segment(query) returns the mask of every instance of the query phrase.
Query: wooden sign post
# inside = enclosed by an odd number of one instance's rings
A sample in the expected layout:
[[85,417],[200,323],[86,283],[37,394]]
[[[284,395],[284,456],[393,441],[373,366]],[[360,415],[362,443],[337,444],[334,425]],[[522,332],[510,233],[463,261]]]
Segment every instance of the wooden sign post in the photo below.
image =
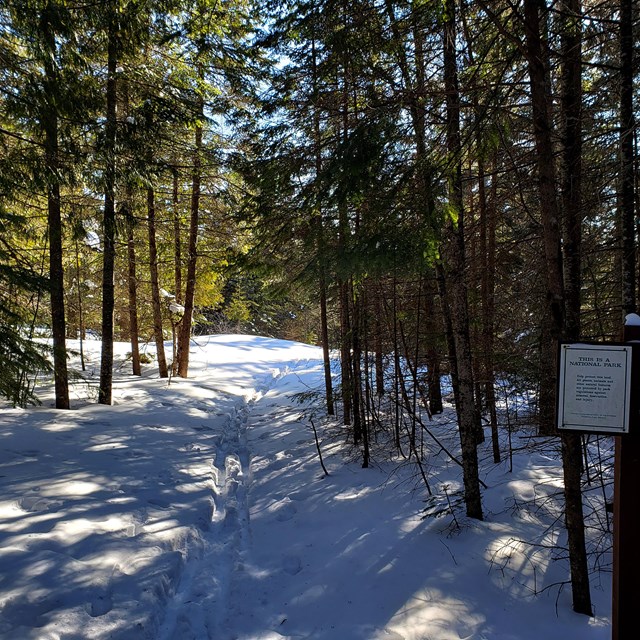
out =
[[640,318],[632,313],[627,319],[624,330],[624,341],[633,345],[634,366],[632,367],[629,430],[627,434],[615,438],[614,501],[613,581],[612,604],[612,640],[625,640],[635,636],[637,632],[637,619],[640,602]]
[[625,323],[623,343],[561,343],[559,356],[557,429],[589,433],[601,433],[615,436],[613,551],[612,616],[612,640],[635,640],[637,632],[637,617],[640,604],[640,315],[629,314]]

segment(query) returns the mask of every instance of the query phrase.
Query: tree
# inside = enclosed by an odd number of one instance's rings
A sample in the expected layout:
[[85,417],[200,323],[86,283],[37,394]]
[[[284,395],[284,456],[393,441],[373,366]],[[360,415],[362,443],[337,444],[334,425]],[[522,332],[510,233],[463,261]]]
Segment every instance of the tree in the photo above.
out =
[[114,269],[116,245],[116,223],[115,212],[116,178],[117,104],[118,99],[117,88],[117,69],[120,55],[119,34],[120,15],[115,3],[109,2],[106,9],[107,67],[106,90],[106,111],[104,145],[103,149],[104,163],[103,262],[102,297],[102,314],[101,335],[102,339],[100,380],[98,401],[102,404],[111,404],[112,396],[113,360]]
[[[193,126],[193,140],[191,164],[191,193],[186,282],[183,301],[184,311],[179,327],[177,374],[187,378],[192,324],[196,295],[196,278],[198,259],[198,240],[201,211],[203,156],[205,129],[209,114],[205,112],[205,106],[211,111],[211,115],[224,113],[226,108],[234,103],[235,93],[245,82],[244,77],[248,72],[251,55],[246,39],[250,23],[247,15],[248,5],[241,1],[221,8],[207,0],[199,0],[184,24],[184,47],[192,69],[191,111]],[[220,96],[216,104],[208,101],[213,94]],[[209,142],[220,139],[212,134]]]
[[548,56],[544,46],[541,30],[541,3],[536,0],[526,0],[524,7],[524,22],[526,41],[526,56],[529,71],[534,138],[536,151],[537,185],[539,194],[546,283],[546,305],[544,313],[543,325],[547,333],[542,336],[540,396],[540,429],[542,433],[554,433],[557,344],[562,336],[565,322],[560,235],[560,210],[556,194],[556,162],[552,138],[551,107],[550,103],[551,95],[548,78]]
[[[23,407],[30,403],[36,403],[37,399],[34,394],[34,381],[38,373],[47,373],[51,371],[45,348],[33,340],[34,317],[28,317],[29,299],[34,297],[39,301],[48,284],[47,279],[30,264],[29,256],[21,251],[16,234],[28,237],[29,233],[25,219],[8,213],[0,201],[0,396],[6,398],[15,406]],[[31,327],[29,332],[23,331],[24,326]]]
[[[552,434],[554,429],[557,346],[566,329],[565,301],[560,248],[560,210],[555,193],[555,159],[551,135],[552,131],[550,93],[544,61],[548,59],[544,52],[541,34],[541,8],[538,0],[525,0],[524,9],[527,60],[529,69],[534,130],[547,280],[547,316],[546,321],[550,334],[550,349],[543,349],[543,356],[554,366],[541,381],[540,404],[541,431]],[[564,434],[562,440],[566,506],[565,516],[568,528],[574,608],[577,612],[592,615],[584,537],[584,523],[580,482],[581,457],[579,436]],[[575,5],[567,8],[570,13],[565,25],[565,74],[564,113],[567,128],[574,133],[579,132],[580,122],[580,94],[575,85],[580,82],[580,43],[579,14]],[[579,279],[579,248],[574,241],[578,232],[580,204],[579,194],[580,164],[579,142],[565,137],[564,188],[564,200],[568,208],[563,213],[571,248],[577,252],[577,269],[569,263],[569,276]],[[579,312],[579,298],[574,296],[573,322],[576,323]],[[579,326],[570,326],[576,338]]]
[[148,231],[149,265],[151,289],[151,296],[153,312],[153,333],[155,341],[159,374],[161,378],[165,378],[169,376],[164,347],[164,337],[160,291],[158,271],[158,257],[156,223],[156,211],[153,187],[147,187],[147,215]]
[[[197,245],[200,210],[201,181],[202,161],[201,163],[204,110],[204,98],[198,89],[197,91],[195,112],[197,120],[195,124],[192,175],[192,184],[186,282],[184,301],[184,310],[179,332],[177,357],[178,361],[177,372],[180,377],[188,377],[189,354],[191,337],[191,330],[195,296],[197,257]],[[203,70],[200,65],[198,75],[201,85],[203,82]]]
[[635,169],[634,146],[635,119],[633,101],[635,68],[634,63],[633,10],[634,0],[620,0],[619,7],[620,11],[619,26],[620,55],[619,59],[620,69],[620,103],[619,166],[620,172],[618,205],[621,236],[622,266],[622,306],[624,314],[636,312],[636,269],[635,186]]
[[448,0],[445,4],[444,27],[444,79],[446,96],[447,144],[452,174],[449,179],[449,200],[450,212],[443,239],[443,267],[447,296],[447,303],[450,310],[452,336],[455,350],[450,357],[455,360],[458,391],[456,405],[462,449],[463,469],[467,515],[482,520],[482,508],[478,473],[477,444],[477,428],[474,398],[474,388],[469,329],[464,232],[464,208],[462,188],[460,125],[460,100],[457,74],[456,37],[457,39],[455,0]]
[[70,62],[78,62],[78,57],[73,49],[74,37],[73,25],[78,16],[63,2],[47,0],[28,8],[21,2],[14,2],[7,9],[15,35],[26,48],[24,60],[19,47],[7,52],[15,65],[10,72],[14,85],[20,87],[19,93],[9,96],[7,103],[16,120],[25,115],[32,118],[31,129],[42,152],[41,160],[37,161],[35,173],[40,183],[45,185],[47,208],[47,232],[49,244],[49,283],[56,408],[69,409],[64,288],[63,249],[63,225],[61,203],[61,186],[68,171],[63,168],[60,145],[60,117],[73,118],[75,110],[74,101],[83,94],[78,89],[77,69],[70,68]]
[[[581,76],[582,60],[581,0],[570,0],[563,6],[562,43],[563,65],[562,107],[563,137],[562,174],[563,257],[564,269],[565,317],[564,338],[577,341],[580,337],[581,282],[582,174],[582,80]],[[587,615],[592,615],[585,537],[581,482],[582,461],[581,456],[581,439],[578,434],[564,433],[562,437],[562,445],[565,498],[565,516],[568,535],[574,610]]]
[[141,376],[141,366],[138,337],[139,337],[139,331],[137,307],[137,290],[138,282],[136,264],[137,260],[136,255],[135,234],[135,230],[132,212],[130,210],[125,212],[127,231],[128,282],[128,308],[132,366],[132,373],[137,376]]
[[49,3],[43,10],[41,20],[42,38],[45,51],[44,62],[45,73],[42,121],[45,136],[45,166],[49,176],[47,191],[50,256],[49,274],[52,327],[56,408],[69,409],[69,400],[65,338],[66,330],[63,285],[62,248],[62,228],[59,173],[60,165],[58,142],[58,109],[56,105],[56,97],[60,95],[60,83],[55,61],[57,48],[53,21],[57,21],[55,4]]

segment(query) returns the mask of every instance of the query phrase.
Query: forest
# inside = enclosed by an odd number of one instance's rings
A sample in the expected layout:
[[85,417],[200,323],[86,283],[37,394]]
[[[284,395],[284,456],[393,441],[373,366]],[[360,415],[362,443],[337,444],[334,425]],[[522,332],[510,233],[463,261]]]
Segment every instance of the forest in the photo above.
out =
[[[483,519],[476,447],[487,431],[500,462],[498,404],[506,393],[531,393],[530,418],[540,435],[556,439],[561,447],[574,610],[591,615],[581,496],[584,443],[580,435],[557,432],[555,420],[558,345],[561,340],[620,341],[625,315],[638,310],[638,250],[637,55],[639,7],[637,1],[545,0],[265,0],[194,0],[3,0],[0,9],[0,394],[16,407],[33,403],[36,377],[52,376],[57,409],[70,409],[69,383],[83,372],[69,369],[66,340],[96,336],[102,341],[98,403],[111,404],[114,341],[129,341],[131,374],[155,366],[160,377],[189,377],[189,339],[201,333],[250,333],[322,345],[324,357],[324,409],[347,424],[364,467],[371,463],[371,442],[384,432],[395,451],[424,468],[420,440],[446,399],[454,400],[459,429],[465,510],[470,518]],[[153,342],[158,357],[146,363],[140,344]]]

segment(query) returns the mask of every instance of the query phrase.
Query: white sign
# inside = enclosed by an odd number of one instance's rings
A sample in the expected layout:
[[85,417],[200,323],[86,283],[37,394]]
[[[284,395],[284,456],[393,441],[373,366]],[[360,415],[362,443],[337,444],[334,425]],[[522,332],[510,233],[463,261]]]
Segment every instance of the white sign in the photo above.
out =
[[632,347],[623,345],[591,344],[561,344],[559,368],[558,417],[557,425],[559,429],[599,432],[617,434],[627,433],[629,429],[629,417],[631,380]]

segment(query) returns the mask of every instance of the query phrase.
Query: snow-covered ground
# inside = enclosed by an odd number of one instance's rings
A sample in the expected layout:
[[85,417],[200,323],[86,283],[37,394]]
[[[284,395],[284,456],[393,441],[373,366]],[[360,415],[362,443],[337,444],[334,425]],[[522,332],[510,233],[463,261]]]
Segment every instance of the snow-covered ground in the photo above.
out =
[[[113,407],[96,405],[99,343],[89,342],[88,382],[75,383],[72,411],[53,410],[51,389],[43,389],[43,406],[26,410],[3,408],[0,420],[0,638],[8,640],[152,639],[157,640],[463,640],[603,640],[610,637],[610,573],[593,573],[594,619],[572,613],[563,534],[555,512],[561,471],[552,447],[530,447],[516,455],[511,474],[508,463],[492,464],[489,443],[481,446],[486,521],[468,521],[461,512],[423,519],[423,509],[455,501],[461,470],[427,437],[423,445],[434,449],[426,469],[434,495],[429,502],[413,465],[396,466],[376,449],[373,468],[363,469],[349,447],[340,424],[315,416],[329,477],[323,476],[307,411],[293,396],[322,386],[319,348],[252,336],[210,336],[193,340],[190,379],[160,380],[150,364],[141,380],[128,375],[124,364],[115,375]],[[450,411],[429,426],[449,447],[457,445]]]

